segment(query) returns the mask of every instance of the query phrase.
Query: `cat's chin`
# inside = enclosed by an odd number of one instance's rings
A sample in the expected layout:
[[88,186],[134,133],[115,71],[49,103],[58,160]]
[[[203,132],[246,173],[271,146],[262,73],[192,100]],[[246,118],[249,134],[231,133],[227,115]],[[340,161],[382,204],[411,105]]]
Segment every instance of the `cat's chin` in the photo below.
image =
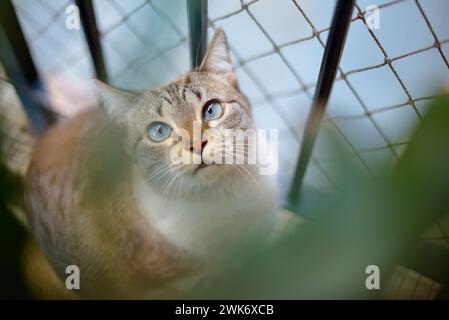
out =
[[212,183],[217,180],[222,179],[223,176],[232,172],[231,166],[226,165],[208,164],[200,164],[195,167],[190,173],[192,179],[197,180],[200,182],[208,183]]
[[234,185],[236,184],[240,186],[248,182],[253,183],[255,178],[253,172],[246,167],[244,168],[239,168],[238,165],[218,164],[212,164],[208,165],[199,165],[192,170],[188,175],[192,186],[205,187],[219,186],[222,187]]

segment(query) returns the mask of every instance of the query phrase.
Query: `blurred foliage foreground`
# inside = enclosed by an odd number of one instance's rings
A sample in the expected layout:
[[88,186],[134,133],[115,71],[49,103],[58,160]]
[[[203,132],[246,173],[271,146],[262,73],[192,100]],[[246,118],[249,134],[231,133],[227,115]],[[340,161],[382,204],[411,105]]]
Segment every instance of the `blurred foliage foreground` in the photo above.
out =
[[[315,218],[308,222],[293,228],[285,238],[268,249],[264,249],[242,257],[243,263],[230,271],[227,276],[215,282],[208,290],[196,293],[195,297],[219,298],[283,298],[288,299],[307,298],[345,299],[360,298],[384,298],[386,286],[394,266],[403,263],[408,267],[418,267],[420,272],[446,285],[443,291],[447,292],[449,277],[449,261],[447,249],[429,247],[420,242],[420,238],[425,230],[436,222],[437,218],[449,213],[449,96],[445,95],[430,105],[409,146],[388,177],[380,179],[358,175],[345,159],[340,147],[334,142],[337,168],[341,186],[332,194],[314,198],[314,204],[307,209],[312,212],[300,212],[305,216]],[[365,272],[368,265],[377,265],[380,270],[380,290],[366,290],[365,281],[369,275]]]
[[[22,251],[25,241],[26,233],[22,226],[14,217],[10,206],[22,207],[23,182],[21,177],[12,173],[7,167],[3,158],[3,151],[0,155],[0,299],[6,299],[29,298],[27,290],[22,277],[22,265],[21,263]],[[0,147],[2,137],[0,135]]]
[[[419,236],[441,216],[449,212],[449,97],[445,96],[431,105],[415,133],[411,143],[393,171],[388,177],[380,179],[359,176],[347,162],[337,143],[332,144],[337,161],[337,172],[342,178],[341,185],[335,192],[317,197],[304,216],[316,217],[306,223],[293,227],[285,237],[268,248],[256,248],[235,259],[235,265],[229,266],[227,274],[211,281],[205,290],[193,292],[188,298],[359,298],[382,298],[384,289],[394,266],[405,261],[412,265],[420,266],[439,282],[447,284],[449,265],[446,250],[437,251],[442,254],[424,258]],[[24,233],[14,221],[8,209],[9,203],[21,201],[21,180],[9,172],[4,165],[0,164],[0,206],[1,286],[0,297],[23,297],[27,294],[23,289],[20,276],[20,250]],[[380,270],[380,290],[367,290],[365,286],[366,275],[365,270],[368,265],[377,265]]]

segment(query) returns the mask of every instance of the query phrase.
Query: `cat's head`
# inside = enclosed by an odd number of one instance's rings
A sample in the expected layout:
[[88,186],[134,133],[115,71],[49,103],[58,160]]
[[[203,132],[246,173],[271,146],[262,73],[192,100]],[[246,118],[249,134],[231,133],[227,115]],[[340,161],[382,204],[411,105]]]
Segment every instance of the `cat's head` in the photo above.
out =
[[[210,129],[215,133],[224,133],[226,129],[243,130],[253,128],[251,108],[247,99],[239,90],[225,33],[220,29],[214,35],[208,50],[199,68],[182,76],[171,83],[136,94],[128,92],[97,82],[98,90],[102,99],[103,106],[113,121],[125,128],[128,136],[129,149],[142,176],[149,184],[162,190],[179,178],[190,187],[205,186],[215,183],[222,183],[224,179],[242,179],[242,168],[226,164],[216,164],[211,157],[216,152],[225,150],[221,139],[208,139],[207,134],[198,135],[198,130],[202,133]],[[179,156],[186,156],[193,160],[191,164],[178,163],[172,158]],[[178,140],[181,131],[190,135],[189,139]]]

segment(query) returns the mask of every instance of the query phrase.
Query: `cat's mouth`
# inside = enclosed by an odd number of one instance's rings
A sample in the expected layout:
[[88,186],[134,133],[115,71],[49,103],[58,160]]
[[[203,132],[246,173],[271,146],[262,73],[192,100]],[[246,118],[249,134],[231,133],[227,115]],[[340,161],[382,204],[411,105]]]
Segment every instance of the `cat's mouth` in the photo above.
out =
[[194,169],[193,174],[195,174],[199,171],[203,169],[212,165],[214,164],[207,164],[203,162],[200,164]]

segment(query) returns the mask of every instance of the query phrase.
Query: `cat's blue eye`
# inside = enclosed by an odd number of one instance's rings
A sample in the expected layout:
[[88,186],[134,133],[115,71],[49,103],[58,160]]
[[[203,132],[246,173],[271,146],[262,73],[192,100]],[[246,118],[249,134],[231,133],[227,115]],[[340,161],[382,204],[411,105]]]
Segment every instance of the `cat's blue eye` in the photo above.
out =
[[160,142],[163,141],[169,137],[172,131],[171,127],[166,124],[162,122],[153,122],[148,128],[148,135],[150,139],[156,142]]
[[202,115],[204,120],[207,121],[213,120],[217,119],[221,117],[223,112],[223,109],[220,103],[216,102],[212,102],[205,105],[203,109],[203,115]]

